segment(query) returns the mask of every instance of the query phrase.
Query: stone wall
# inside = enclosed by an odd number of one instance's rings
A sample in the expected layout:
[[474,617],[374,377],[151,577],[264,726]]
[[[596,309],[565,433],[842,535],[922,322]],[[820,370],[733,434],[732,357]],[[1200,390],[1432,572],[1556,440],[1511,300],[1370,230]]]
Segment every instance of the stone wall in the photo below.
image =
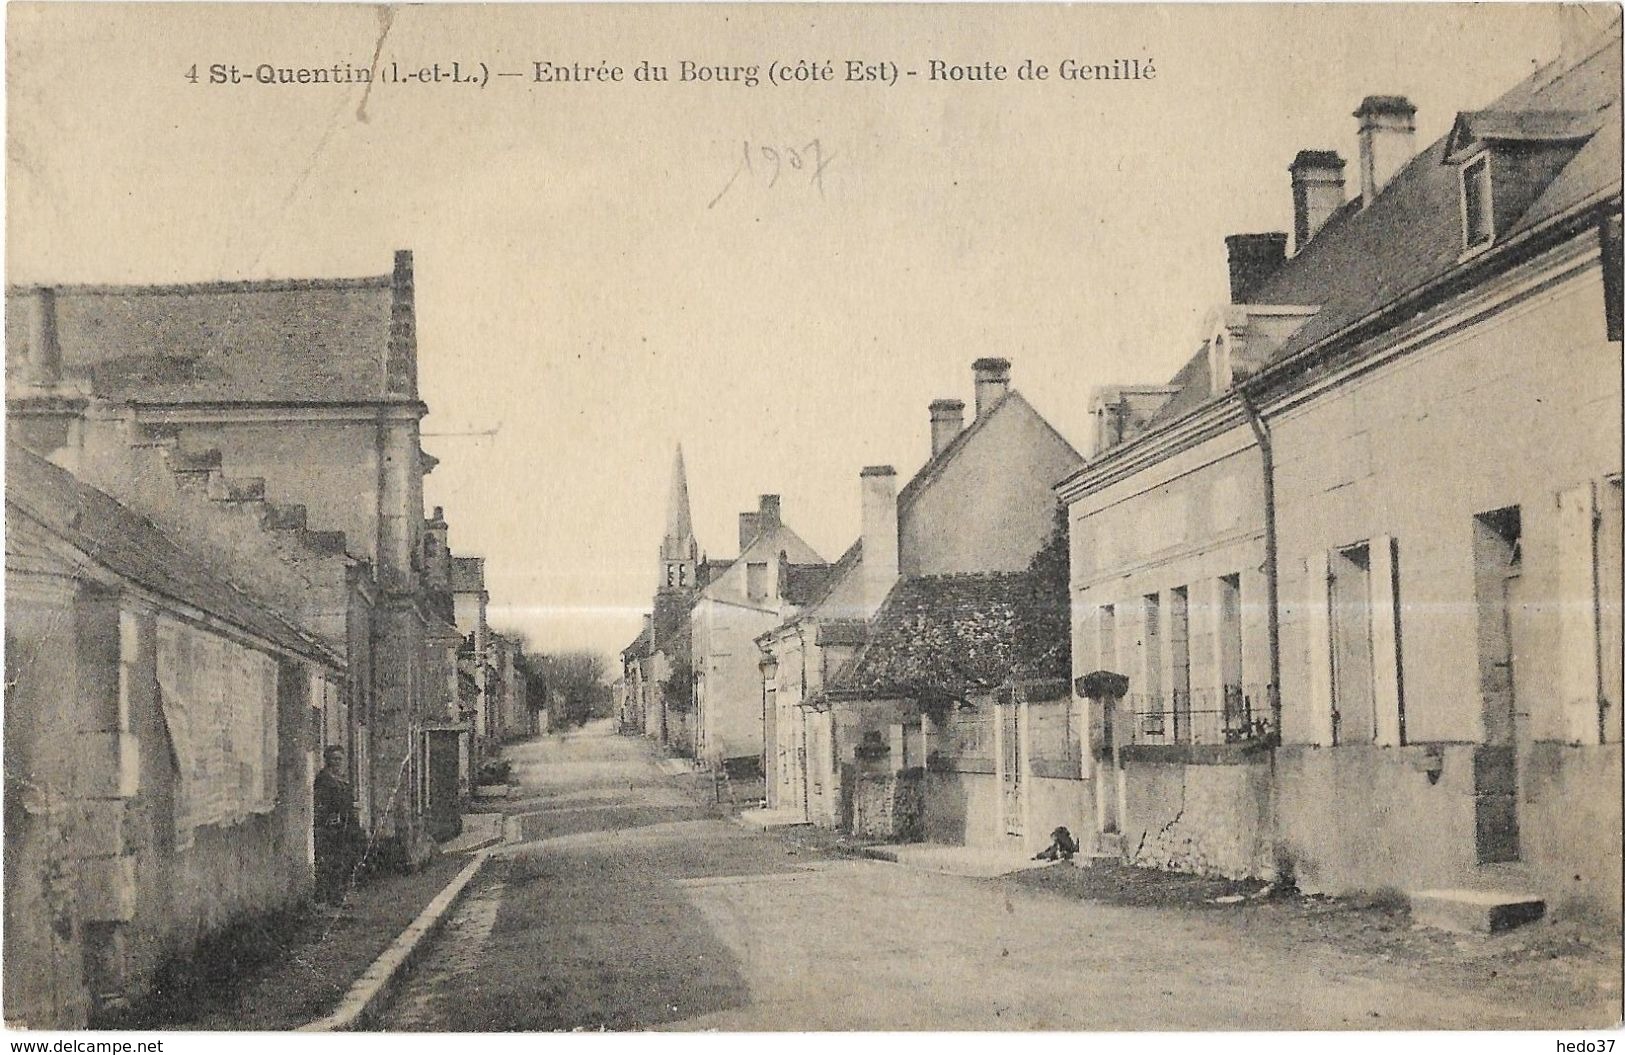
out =
[[851,803],[849,830],[855,836],[892,842],[917,842],[925,838],[925,771],[919,768],[897,771],[888,769],[876,771],[860,763],[842,767],[843,796]]
[[1125,757],[1124,775],[1127,794],[1122,834],[1125,858],[1136,865],[1204,875],[1275,878],[1270,842],[1269,766],[1266,758],[1234,752],[1224,757],[1180,758],[1173,756]]
[[1618,929],[1621,921],[1622,859],[1620,790],[1622,783],[1620,743],[1583,746],[1545,743],[1533,745],[1521,762],[1519,780],[1521,797],[1519,822],[1523,857],[1539,883],[1539,892],[1548,899],[1548,912],[1555,915],[1581,914],[1596,917]]

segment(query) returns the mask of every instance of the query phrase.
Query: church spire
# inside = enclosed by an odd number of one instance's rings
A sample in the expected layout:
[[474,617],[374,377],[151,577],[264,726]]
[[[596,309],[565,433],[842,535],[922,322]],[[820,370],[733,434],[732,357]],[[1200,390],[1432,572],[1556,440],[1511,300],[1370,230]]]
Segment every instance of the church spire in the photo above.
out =
[[661,545],[661,582],[664,588],[690,588],[695,585],[698,548],[693,534],[685,466],[680,443],[676,449],[667,508],[665,533]]
[[681,445],[677,444],[667,508],[665,538],[667,542],[692,539],[692,528],[685,465]]

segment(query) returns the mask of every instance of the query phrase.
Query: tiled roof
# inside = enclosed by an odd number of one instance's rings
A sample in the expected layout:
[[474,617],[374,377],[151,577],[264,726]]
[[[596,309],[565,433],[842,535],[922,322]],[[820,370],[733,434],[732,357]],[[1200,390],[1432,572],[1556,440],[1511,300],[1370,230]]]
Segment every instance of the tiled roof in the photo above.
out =
[[621,653],[623,659],[641,658],[649,654],[648,649],[650,637],[650,631],[645,627],[639,634]]
[[905,578],[895,586],[871,623],[867,644],[833,678],[827,691],[832,698],[846,696],[963,697],[999,685],[1012,676],[1042,678],[1065,677],[1070,663],[1065,611],[1066,591],[1039,588],[1034,575],[1024,572],[939,575]]
[[[1248,299],[1257,304],[1319,305],[1321,309],[1285,341],[1275,354],[1275,362],[1290,357],[1447,274],[1463,263],[1459,173],[1446,159],[1454,131],[1419,152],[1364,209],[1357,196],[1336,212],[1310,242],[1261,283]],[[1464,114],[1459,122],[1490,137],[1541,138],[1547,142],[1572,142],[1583,132],[1590,137],[1501,238],[1508,238],[1594,198],[1619,193],[1621,181],[1620,106],[1620,47],[1617,27],[1595,53],[1567,69],[1545,67],[1503,95],[1492,107]],[[1212,398],[1205,352],[1197,352],[1170,382],[1181,389],[1152,417],[1151,427],[1180,418]]]
[[478,592],[484,590],[483,557],[453,556],[451,561],[450,576],[451,589],[455,592]]
[[817,628],[817,642],[821,645],[843,645],[850,646],[861,645],[867,640],[869,625],[864,620],[848,619],[834,619],[820,622]]
[[200,570],[196,560],[153,523],[54,464],[15,444],[7,443],[5,501],[9,511],[31,519],[84,554],[91,561],[152,592],[201,611],[286,650],[340,668],[342,661],[270,608],[233,585]]
[[[358,279],[215,283],[163,286],[64,286],[55,288],[55,307],[64,378],[87,385],[93,394],[136,403],[269,402],[325,403],[415,401],[398,387],[391,396],[386,371],[397,292],[391,275]],[[28,348],[27,290],[9,290],[5,323],[6,369],[8,380],[20,368]]]

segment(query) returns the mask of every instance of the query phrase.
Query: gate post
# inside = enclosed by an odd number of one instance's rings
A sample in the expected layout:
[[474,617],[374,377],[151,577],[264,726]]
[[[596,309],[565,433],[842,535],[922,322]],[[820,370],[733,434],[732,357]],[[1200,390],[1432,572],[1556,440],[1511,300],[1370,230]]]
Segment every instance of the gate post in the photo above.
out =
[[[1098,707],[1102,716],[1102,743],[1090,745],[1095,761],[1095,788],[1098,834],[1115,834],[1121,832],[1123,803],[1121,748],[1122,737],[1120,727],[1126,727],[1130,719],[1122,711],[1129,683],[1128,677],[1111,671],[1097,670],[1074,680],[1074,687],[1079,695],[1091,701],[1092,708]],[[1109,771],[1102,775],[1102,764],[1108,757],[1110,761]]]

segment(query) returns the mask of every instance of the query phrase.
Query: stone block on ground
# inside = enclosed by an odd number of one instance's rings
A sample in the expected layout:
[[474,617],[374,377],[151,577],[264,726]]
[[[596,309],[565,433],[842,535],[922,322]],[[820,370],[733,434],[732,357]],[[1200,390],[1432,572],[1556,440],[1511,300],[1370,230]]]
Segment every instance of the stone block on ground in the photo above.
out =
[[1527,894],[1461,889],[1415,891],[1410,897],[1412,919],[1415,924],[1461,933],[1489,934],[1502,932],[1539,919],[1544,915],[1545,903],[1541,898]]

